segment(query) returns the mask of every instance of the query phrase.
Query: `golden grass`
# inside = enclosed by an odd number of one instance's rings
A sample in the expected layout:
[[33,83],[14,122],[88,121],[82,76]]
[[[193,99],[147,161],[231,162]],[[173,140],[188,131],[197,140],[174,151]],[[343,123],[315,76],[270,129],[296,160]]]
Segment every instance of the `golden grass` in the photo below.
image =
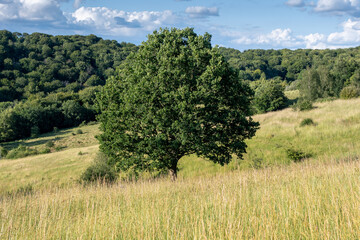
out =
[[235,171],[227,174],[221,174],[215,177],[201,177],[189,179],[182,179],[174,183],[164,179],[153,182],[121,183],[109,187],[100,185],[87,187],[74,186],[69,188],[38,191],[31,195],[7,197],[0,200],[0,239],[358,239],[360,235],[360,165],[358,161],[348,162],[331,161],[327,163],[310,163],[292,164],[286,167],[276,167],[260,170]]
[[[193,155],[183,157],[179,163],[179,178],[191,178],[199,176],[215,176],[219,174],[230,172],[236,169],[248,169],[254,167],[265,167],[290,164],[291,160],[286,155],[286,148],[294,148],[312,154],[312,158],[307,160],[311,162],[326,162],[330,159],[356,159],[360,152],[360,98],[351,100],[340,100],[315,104],[316,108],[310,111],[299,112],[288,109],[254,116],[254,119],[260,122],[260,128],[254,138],[247,141],[248,148],[243,160],[234,159],[228,166],[223,167]],[[72,184],[78,180],[81,173],[91,162],[98,150],[98,143],[94,136],[100,133],[97,125],[63,130],[56,134],[45,134],[38,138],[4,144],[15,147],[20,143],[25,145],[42,149],[47,141],[54,140],[56,146],[67,146],[62,151],[53,153],[14,160],[0,160],[0,195],[7,192],[16,190],[30,184],[36,189],[47,187]],[[300,127],[300,122],[306,118],[312,118],[317,125]],[[73,135],[79,128],[85,133]],[[89,153],[80,156],[78,152]]]
[[[256,115],[254,119],[260,122],[260,128],[253,139],[247,141],[248,145],[247,154],[243,163],[244,168],[249,167],[254,159],[262,159],[265,166],[281,164],[288,164],[291,162],[286,155],[286,148],[292,148],[301,150],[312,155],[312,161],[326,161],[330,158],[356,158],[360,152],[360,99],[349,100],[351,101],[341,100],[314,104],[316,108],[310,111],[298,112],[289,108],[281,111],[268,113],[260,115]],[[306,118],[311,118],[317,125],[300,127],[300,122]]]
[[[64,130],[57,135],[43,136],[39,139],[31,139],[25,142],[41,147],[49,138],[61,137],[56,144],[68,146],[65,150],[21,159],[0,161],[0,239],[360,239],[360,164],[358,160],[360,145],[360,99],[317,103],[315,109],[305,112],[296,112],[290,109],[254,116],[261,123],[261,127],[254,138],[248,141],[248,151],[244,161],[235,160],[228,166],[222,167],[194,156],[187,156],[181,159],[180,164],[179,180],[174,183],[166,179],[133,183],[119,182],[112,186],[99,185],[84,187],[76,183],[80,174],[91,162],[98,150],[97,142],[92,136],[99,132],[97,126],[88,126],[83,130],[85,134],[73,135],[76,129]],[[311,153],[313,157],[298,164],[292,163],[285,154],[288,147]],[[300,122],[305,118],[312,118],[317,125],[300,127]],[[22,191],[17,191],[29,183],[35,188]],[[264,168],[257,170],[250,169],[256,165]],[[39,145],[30,142],[35,140]],[[13,194],[4,194],[9,191]]]
[[[23,159],[9,160],[1,160],[0,163],[0,195],[7,192],[16,190],[29,184],[37,189],[42,188],[50,188],[54,186],[70,185],[76,183],[80,175],[92,161],[98,151],[98,145],[87,147],[75,148],[53,153],[27,157]],[[80,150],[83,155],[78,155]]]

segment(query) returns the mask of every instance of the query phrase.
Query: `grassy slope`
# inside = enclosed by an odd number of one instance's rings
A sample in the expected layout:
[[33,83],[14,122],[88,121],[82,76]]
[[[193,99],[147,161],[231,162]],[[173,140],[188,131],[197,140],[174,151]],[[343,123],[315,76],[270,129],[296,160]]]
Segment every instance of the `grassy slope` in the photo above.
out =
[[[357,158],[360,150],[360,99],[340,100],[316,104],[316,108],[310,111],[302,112],[296,112],[291,109],[254,116],[254,118],[261,123],[261,127],[254,138],[248,141],[248,152],[242,161],[234,159],[232,163],[227,166],[223,167],[194,156],[187,156],[181,159],[179,166],[179,178],[185,178],[199,176],[211,176],[237,169],[246,169],[253,166],[266,167],[273,165],[286,165],[291,162],[286,155],[286,149],[291,147],[313,155],[308,161],[328,161],[332,159]],[[93,136],[99,134],[98,125],[64,130],[56,134],[47,134],[38,138],[4,144],[8,147],[15,147],[20,144],[40,149],[44,148],[47,141],[54,140],[56,146],[64,147],[62,151],[15,160],[0,160],[0,194],[8,191],[12,191],[25,186],[30,183],[36,188],[48,186],[73,184],[78,178],[81,172],[90,164],[98,149],[98,142]],[[312,118],[317,125],[301,127],[299,125],[304,118]],[[78,129],[82,129],[84,133],[73,135]],[[77,155],[80,151],[84,155]]]
[[360,166],[358,161],[315,164],[307,162],[286,167],[276,167],[259,170],[236,171],[216,176],[181,179],[175,183],[165,180],[159,180],[155,182],[140,182],[133,184],[117,184],[111,187],[99,186],[84,188],[79,186],[41,191],[33,195],[21,196],[0,200],[0,239],[358,239],[360,235],[360,180]]
[[[24,188],[30,184],[36,189],[41,188],[48,188],[53,186],[70,185],[76,182],[83,171],[92,161],[98,151],[98,143],[94,136],[99,134],[98,125],[97,125],[62,130],[57,133],[45,134],[37,138],[2,144],[9,149],[14,148],[21,144],[32,148],[43,149],[47,141],[54,141],[55,145],[52,149],[52,153],[33,156],[14,160],[6,159],[0,160],[0,194],[11,191],[15,191],[20,188]],[[76,134],[78,128],[82,130],[84,134]],[[60,147],[61,151],[55,151],[55,147]]]
[[[186,157],[181,160],[180,165],[181,171],[179,176],[195,176],[201,173],[210,175],[236,168],[244,169],[257,165],[261,167],[265,167],[273,165],[286,165],[291,163],[286,154],[286,149],[290,148],[302,151],[313,156],[307,161],[328,161],[332,159],[352,159],[357,158],[360,154],[360,99],[352,100],[337,100],[332,102],[316,103],[316,108],[310,111],[300,112],[294,111],[289,108],[281,111],[268,113],[260,115],[256,115],[254,119],[260,122],[260,128],[253,139],[247,141],[248,146],[247,153],[244,157],[244,161],[235,161],[224,168],[214,164],[208,163],[206,165],[207,169],[203,169],[204,165],[203,160],[195,157]],[[300,122],[306,118],[312,118],[316,124],[315,126],[308,126],[300,127]],[[191,159],[191,164],[188,163]]]
[[[360,140],[360,99],[347,101],[339,100],[333,102],[319,103],[316,109],[306,112],[295,112],[290,109],[254,116],[262,125],[256,137],[248,141],[248,153],[242,162],[235,161],[230,165],[223,168],[193,156],[184,157],[181,161],[179,182],[173,183],[166,179],[161,179],[154,182],[118,183],[111,187],[97,186],[84,188],[73,183],[80,173],[90,162],[98,148],[96,141],[89,138],[98,131],[96,126],[82,127],[85,134],[73,136],[69,129],[56,137],[65,136],[57,144],[70,146],[70,142],[80,145],[57,152],[15,160],[0,160],[0,184],[2,192],[22,186],[29,182],[35,185],[35,193],[30,195],[0,198],[0,239],[16,238],[45,239],[58,239],[62,238],[79,239],[207,239],[271,238],[278,239],[355,239],[360,237],[359,221],[360,217],[360,164],[358,160]],[[290,146],[312,154],[313,158],[299,164],[289,163],[284,150]],[[318,125],[299,127],[301,120],[308,117],[312,118]],[[254,159],[262,159],[261,165],[268,168],[257,170],[248,169],[254,163]],[[77,138],[84,138],[83,142],[79,143]],[[78,155],[79,151],[87,154]]]

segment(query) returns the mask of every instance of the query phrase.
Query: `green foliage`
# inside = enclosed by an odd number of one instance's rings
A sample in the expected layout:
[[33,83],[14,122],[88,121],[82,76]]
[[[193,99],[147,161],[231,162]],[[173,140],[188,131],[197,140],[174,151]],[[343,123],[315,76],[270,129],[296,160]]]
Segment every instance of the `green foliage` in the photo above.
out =
[[40,133],[40,128],[37,126],[33,126],[33,128],[32,126],[30,130],[31,134],[31,137],[35,137],[39,135]]
[[312,102],[309,100],[301,98],[302,99],[300,99],[295,103],[297,104],[292,105],[292,108],[295,110],[303,111],[307,111],[312,109],[314,108]]
[[51,93],[56,91],[65,92],[77,92],[87,86],[93,86],[104,85],[105,81],[112,73],[117,66],[126,58],[129,53],[137,50],[136,46],[132,44],[106,40],[96,37],[94,41],[93,36],[53,36],[39,33],[25,34],[12,33],[7,31],[0,31],[0,35],[5,36],[0,43],[0,101],[12,101],[16,99],[20,100],[26,98],[30,98],[34,95],[41,93]]
[[343,88],[340,93],[340,98],[345,99],[347,99],[356,98],[360,96],[360,89],[358,87],[354,86],[348,86],[344,88]]
[[40,154],[46,154],[51,152],[51,149],[47,147],[47,148],[42,149],[40,152]]
[[5,158],[6,158],[6,157],[8,153],[7,149],[3,147],[0,146],[0,159]]
[[9,151],[6,157],[6,158],[10,159],[14,159],[21,158],[29,156],[38,154],[38,151],[35,149],[31,149],[33,148],[26,147],[22,145],[19,145],[18,147]]
[[46,147],[51,148],[55,146],[55,143],[54,142],[50,140],[51,141],[47,141],[45,145]]
[[93,182],[100,181],[107,183],[111,183],[117,180],[117,175],[114,169],[114,167],[112,167],[107,163],[107,159],[105,155],[101,153],[99,153],[94,161],[94,163],[85,170],[82,174],[80,178],[80,181],[85,183],[89,183]]
[[250,117],[251,112],[250,105],[252,91],[244,82],[240,81],[216,48],[211,47],[211,36],[207,34],[200,36],[196,35],[192,29],[187,28],[183,30],[173,29],[162,29],[148,36],[148,40],[141,45],[139,51],[135,54],[131,54],[118,70],[117,75],[107,82],[98,98],[102,134],[98,137],[101,144],[100,148],[109,158],[109,162],[116,165],[118,169],[125,171],[132,168],[136,171],[155,171],[163,169],[170,170],[175,178],[177,170],[177,163],[182,156],[192,153],[202,156],[222,165],[230,162],[233,154],[241,158],[246,148],[245,139],[250,138],[254,135],[258,125]]
[[315,125],[314,121],[310,118],[306,118],[302,120],[300,124],[300,127],[312,125]]
[[83,134],[83,131],[80,129],[79,128],[76,132],[76,134]]
[[300,162],[305,159],[311,156],[300,150],[297,150],[292,148],[288,148],[287,150],[286,148],[286,151],[288,158],[295,162]]
[[285,107],[288,100],[286,96],[284,95],[284,91],[285,87],[284,86],[281,82],[274,80],[271,80],[267,81],[262,81],[255,91],[255,95],[253,103],[258,112],[261,113],[278,110],[283,108]]

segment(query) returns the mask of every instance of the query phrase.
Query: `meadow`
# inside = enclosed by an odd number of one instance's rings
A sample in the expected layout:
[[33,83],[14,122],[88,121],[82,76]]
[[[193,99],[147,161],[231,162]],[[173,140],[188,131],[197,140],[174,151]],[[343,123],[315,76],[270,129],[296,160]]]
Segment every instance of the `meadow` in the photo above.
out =
[[[90,163],[98,151],[98,142],[92,137],[100,132],[97,125],[65,130],[31,139],[9,143],[6,147],[20,144],[42,149],[50,139],[58,146],[64,146],[59,151],[12,160],[0,159],[0,239],[237,239],[241,238],[268,239],[356,239],[360,237],[360,180],[360,163],[358,159],[360,143],[360,99],[316,103],[314,110],[299,112],[289,109],[254,116],[261,126],[254,138],[248,141],[248,151],[243,160],[236,159],[229,165],[222,167],[195,156],[186,156],[181,159],[178,181],[172,182],[166,178],[133,182],[118,182],[110,186],[99,183],[91,186],[78,185],[79,176]],[[287,155],[287,148],[305,152],[310,157],[299,163],[294,163]],[[307,126],[299,125],[305,118],[311,118],[315,123]],[[79,128],[82,134],[77,134]]]

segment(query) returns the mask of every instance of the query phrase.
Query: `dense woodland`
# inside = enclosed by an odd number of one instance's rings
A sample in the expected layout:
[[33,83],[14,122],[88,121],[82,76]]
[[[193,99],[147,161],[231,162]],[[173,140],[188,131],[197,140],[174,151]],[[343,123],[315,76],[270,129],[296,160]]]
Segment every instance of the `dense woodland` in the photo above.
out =
[[94,103],[95,95],[105,83],[106,79],[111,76],[116,68],[131,52],[136,51],[137,47],[133,44],[104,40],[93,35],[87,36],[54,36],[38,33],[28,34],[12,33],[8,31],[0,31],[0,142],[18,139],[45,132],[51,131],[55,128],[69,127],[78,125],[83,122],[95,120],[95,114]]
[[[94,35],[84,36],[75,35],[71,36],[53,36],[39,33],[27,34],[13,33],[5,30],[0,32],[0,142],[9,141],[32,136],[59,128],[76,126],[81,123],[95,120],[96,110],[94,104],[96,93],[100,91],[107,79],[114,74],[115,70],[131,52],[136,52],[139,47],[130,43],[120,43],[116,41],[104,40]],[[311,101],[321,98],[354,97],[359,96],[360,78],[360,48],[329,50],[249,50],[242,52],[234,49],[221,47],[219,50],[232,67],[238,72],[239,79],[247,80],[254,92],[253,106],[254,112],[264,112],[276,110],[287,106],[288,102],[284,94],[284,90],[300,90],[302,98]]]

